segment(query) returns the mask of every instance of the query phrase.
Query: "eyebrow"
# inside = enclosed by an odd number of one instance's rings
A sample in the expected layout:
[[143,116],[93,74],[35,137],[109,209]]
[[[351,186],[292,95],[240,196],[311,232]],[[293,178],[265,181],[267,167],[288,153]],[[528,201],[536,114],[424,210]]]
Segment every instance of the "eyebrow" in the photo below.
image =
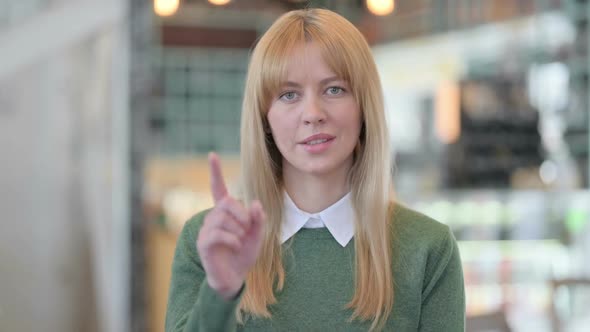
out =
[[[336,76],[331,76],[320,81],[320,85],[325,85],[334,81],[341,81],[342,79]],[[298,88],[302,86],[301,85],[295,82],[291,81],[287,81],[283,83],[282,82],[281,86],[288,87],[294,87]]]

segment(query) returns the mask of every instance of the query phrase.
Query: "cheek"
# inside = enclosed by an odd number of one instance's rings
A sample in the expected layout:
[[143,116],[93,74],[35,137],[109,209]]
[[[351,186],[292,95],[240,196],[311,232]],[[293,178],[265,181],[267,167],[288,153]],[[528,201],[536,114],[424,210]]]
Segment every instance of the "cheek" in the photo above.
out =
[[275,134],[280,126],[280,116],[278,111],[271,108],[267,114],[267,120],[271,129]]
[[268,121],[276,144],[280,147],[290,141],[294,130],[292,127],[292,123],[284,113],[279,112],[270,110],[267,116]]
[[346,118],[342,118],[341,120],[341,124],[342,126],[347,128],[348,131],[355,132],[356,134],[360,133],[361,126],[363,121],[361,112],[356,109],[354,109],[347,113],[347,114]]

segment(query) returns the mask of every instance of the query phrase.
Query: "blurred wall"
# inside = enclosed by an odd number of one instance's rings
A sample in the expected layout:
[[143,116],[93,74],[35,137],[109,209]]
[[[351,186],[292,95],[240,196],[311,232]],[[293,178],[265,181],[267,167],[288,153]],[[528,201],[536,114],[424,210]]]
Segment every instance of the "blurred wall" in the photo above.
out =
[[128,248],[127,159],[127,86],[128,78],[126,1],[56,1],[22,20],[0,28],[0,127],[0,266],[0,331],[128,331]]

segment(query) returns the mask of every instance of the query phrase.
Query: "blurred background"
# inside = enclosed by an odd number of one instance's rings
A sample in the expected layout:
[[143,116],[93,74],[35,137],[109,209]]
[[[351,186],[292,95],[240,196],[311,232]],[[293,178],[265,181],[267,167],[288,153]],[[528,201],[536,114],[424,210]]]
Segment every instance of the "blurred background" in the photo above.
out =
[[239,117],[246,69],[252,46],[278,16],[289,10],[306,7],[327,7],[345,16],[361,30],[372,47],[383,85],[396,167],[395,184],[398,200],[451,226],[459,242],[466,282],[468,331],[582,331],[590,322],[590,193],[589,189],[590,65],[590,0],[164,0],[0,0],[0,331],[163,331],[170,270],[176,238],[184,222],[194,213],[211,206],[206,155],[210,151],[221,153],[226,178],[235,180],[239,169]]

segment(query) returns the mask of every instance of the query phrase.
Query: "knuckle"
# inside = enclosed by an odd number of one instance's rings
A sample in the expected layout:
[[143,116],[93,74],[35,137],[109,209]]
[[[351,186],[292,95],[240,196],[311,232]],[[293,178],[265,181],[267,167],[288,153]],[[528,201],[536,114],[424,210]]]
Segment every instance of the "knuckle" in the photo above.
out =
[[217,241],[222,237],[221,230],[214,228],[215,229],[211,229],[208,235],[208,238],[212,241]]
[[228,195],[221,199],[220,204],[221,205],[224,207],[229,207],[233,205],[233,198]]
[[223,209],[219,207],[215,207],[211,212],[210,215],[211,215],[209,219],[204,222],[205,223],[204,227],[206,226],[210,227],[214,227],[219,224],[224,222],[225,219],[227,219],[227,214],[224,209]]
[[203,225],[204,226],[211,223],[216,221],[219,217],[221,211],[219,208],[215,207],[206,215],[204,220]]
[[212,247],[219,244],[223,242],[223,237],[220,233],[219,231],[215,231],[210,234],[207,242],[209,247]]
[[200,252],[204,252],[207,250],[208,246],[208,242],[205,236],[199,236],[196,242],[197,250]]

